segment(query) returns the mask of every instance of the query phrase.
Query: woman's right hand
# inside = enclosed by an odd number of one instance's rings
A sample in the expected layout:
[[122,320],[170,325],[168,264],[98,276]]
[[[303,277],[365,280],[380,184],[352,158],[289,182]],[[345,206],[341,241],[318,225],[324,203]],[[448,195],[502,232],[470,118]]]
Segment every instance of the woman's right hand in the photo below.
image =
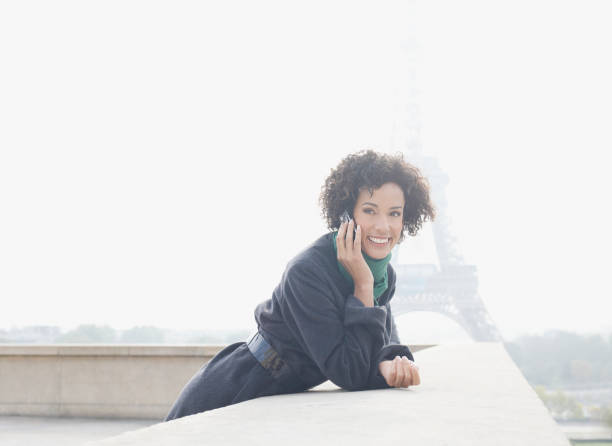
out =
[[361,247],[361,229],[359,225],[354,238],[353,236],[354,220],[352,219],[347,223],[342,223],[339,229],[336,241],[337,247],[337,259],[348,272],[351,276],[355,285],[355,296],[359,298],[367,306],[372,306],[373,296],[372,297],[374,281],[372,273],[362,254]]

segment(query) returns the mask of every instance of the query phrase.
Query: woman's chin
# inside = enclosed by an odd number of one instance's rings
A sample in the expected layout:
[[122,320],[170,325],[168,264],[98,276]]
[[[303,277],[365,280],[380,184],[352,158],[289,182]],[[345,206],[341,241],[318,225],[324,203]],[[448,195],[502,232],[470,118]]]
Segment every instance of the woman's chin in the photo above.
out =
[[363,250],[370,258],[378,260],[383,259],[389,254],[390,250],[388,249],[378,249],[374,250],[368,249],[364,249],[366,250]]

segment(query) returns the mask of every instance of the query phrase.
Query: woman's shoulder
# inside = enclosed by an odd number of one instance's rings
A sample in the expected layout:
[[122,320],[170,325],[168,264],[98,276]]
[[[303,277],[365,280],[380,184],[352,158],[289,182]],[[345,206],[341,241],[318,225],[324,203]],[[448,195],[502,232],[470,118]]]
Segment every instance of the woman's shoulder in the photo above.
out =
[[333,300],[348,295],[350,285],[341,274],[338,265],[336,252],[333,245],[333,233],[329,233],[318,238],[289,261],[281,279],[280,287],[289,295],[293,295],[294,291],[304,286],[308,288],[310,297],[314,296],[313,291],[318,291],[320,296],[327,296],[327,299]]

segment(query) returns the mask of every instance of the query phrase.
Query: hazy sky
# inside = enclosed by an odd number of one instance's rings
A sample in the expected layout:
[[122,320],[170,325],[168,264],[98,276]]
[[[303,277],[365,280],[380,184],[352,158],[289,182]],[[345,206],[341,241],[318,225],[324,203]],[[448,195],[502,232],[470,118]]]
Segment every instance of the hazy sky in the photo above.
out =
[[[612,218],[607,194],[612,188],[608,160],[612,145],[612,15],[609,1],[516,1],[262,2],[78,1],[32,2],[20,0],[0,3],[0,327],[46,324],[72,327],[82,323],[108,324],[120,328],[146,324],[178,328],[252,327],[254,305],[270,297],[288,260],[326,231],[316,200],[325,177],[344,155],[366,147],[388,152],[401,151],[406,101],[417,101],[423,153],[436,157],[451,179],[447,192],[454,230],[467,261],[478,266],[481,297],[505,337],[554,328],[583,331],[612,331],[612,287],[608,279]],[[433,325],[452,333],[454,323],[437,316],[416,313],[398,318],[403,333],[425,340],[435,336]],[[430,259],[427,227],[421,239],[405,244],[406,258]]]

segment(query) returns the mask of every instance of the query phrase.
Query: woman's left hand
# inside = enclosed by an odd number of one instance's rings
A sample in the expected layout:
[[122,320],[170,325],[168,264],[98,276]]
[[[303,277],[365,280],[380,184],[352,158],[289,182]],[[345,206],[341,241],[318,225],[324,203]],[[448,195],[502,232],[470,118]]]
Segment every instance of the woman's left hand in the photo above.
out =
[[408,387],[411,385],[420,385],[419,367],[405,356],[397,356],[392,360],[381,361],[379,365],[379,370],[381,374],[385,379],[387,383],[390,387]]

